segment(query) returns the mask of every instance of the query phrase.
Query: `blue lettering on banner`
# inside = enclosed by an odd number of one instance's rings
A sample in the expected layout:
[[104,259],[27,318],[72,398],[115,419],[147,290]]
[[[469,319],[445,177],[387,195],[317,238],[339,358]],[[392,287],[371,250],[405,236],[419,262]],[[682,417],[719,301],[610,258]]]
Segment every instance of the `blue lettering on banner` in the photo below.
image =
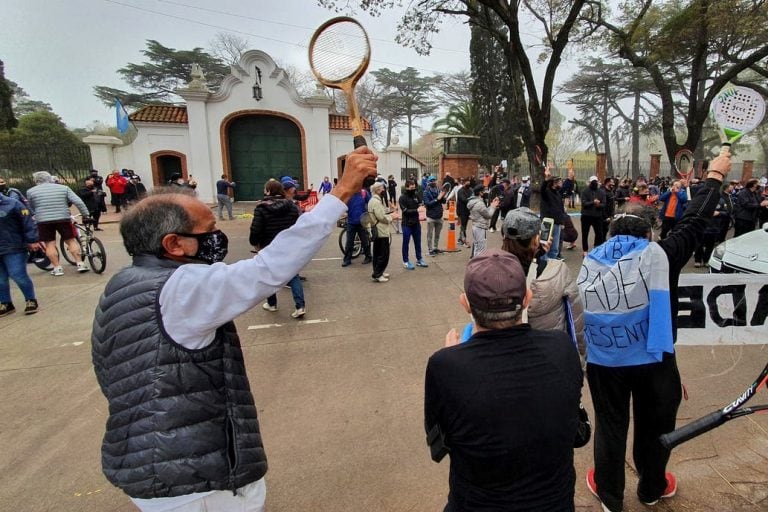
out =
[[[650,295],[647,279],[634,257],[618,260],[614,266],[604,273],[597,272],[591,275],[587,266],[583,265],[577,284],[583,291],[584,306],[585,310],[616,311],[623,302],[625,309],[631,310],[647,307]],[[634,292],[635,298],[632,303],[629,299],[629,294]],[[601,304],[599,308],[594,304],[595,300]],[[643,284],[640,292],[638,283]]]
[[649,329],[649,306],[629,312],[614,314],[584,312],[584,335],[588,348],[588,361],[598,364],[605,364],[611,366],[621,366],[623,362],[627,364],[642,364],[646,362],[652,362],[651,356],[647,352],[647,344]]

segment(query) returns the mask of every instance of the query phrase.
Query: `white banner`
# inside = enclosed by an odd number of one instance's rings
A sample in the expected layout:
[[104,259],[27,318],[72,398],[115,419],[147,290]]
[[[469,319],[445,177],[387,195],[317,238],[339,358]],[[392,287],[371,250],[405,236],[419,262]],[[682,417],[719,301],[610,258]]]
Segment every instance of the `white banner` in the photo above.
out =
[[677,320],[678,330],[677,345],[717,345],[768,344],[768,274],[707,274],[685,273],[680,276],[678,292],[678,300],[679,310]]

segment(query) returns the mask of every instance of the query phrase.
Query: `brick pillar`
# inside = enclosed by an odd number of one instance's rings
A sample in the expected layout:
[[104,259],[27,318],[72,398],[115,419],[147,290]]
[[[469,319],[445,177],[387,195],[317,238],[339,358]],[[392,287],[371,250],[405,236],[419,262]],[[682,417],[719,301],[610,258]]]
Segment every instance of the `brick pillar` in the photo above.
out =
[[651,154],[650,157],[651,157],[650,166],[650,171],[648,179],[651,180],[658,177],[660,169],[660,162],[661,154]]
[[606,163],[607,159],[605,153],[597,153],[596,164],[596,175],[601,185],[606,176]]
[[754,160],[745,160],[743,162],[742,169],[741,182],[744,183],[753,178]]

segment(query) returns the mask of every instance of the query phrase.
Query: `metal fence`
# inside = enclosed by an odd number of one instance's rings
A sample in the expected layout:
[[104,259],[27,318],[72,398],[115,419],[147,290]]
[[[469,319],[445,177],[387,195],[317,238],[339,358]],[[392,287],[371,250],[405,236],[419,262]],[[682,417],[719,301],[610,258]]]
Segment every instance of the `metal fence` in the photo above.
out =
[[92,167],[92,163],[90,151],[87,145],[77,146],[61,146],[41,144],[32,145],[15,145],[11,147],[0,147],[0,174],[7,182],[9,186],[17,188],[24,192],[33,185],[32,174],[37,171],[47,171],[54,175],[59,177],[59,181],[77,190],[83,179],[88,176]]

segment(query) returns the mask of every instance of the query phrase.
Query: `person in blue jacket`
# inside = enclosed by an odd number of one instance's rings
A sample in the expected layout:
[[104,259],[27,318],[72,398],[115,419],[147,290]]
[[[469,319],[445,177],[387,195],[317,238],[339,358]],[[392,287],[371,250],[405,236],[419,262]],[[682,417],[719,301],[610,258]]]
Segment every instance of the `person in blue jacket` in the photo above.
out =
[[37,312],[38,306],[33,283],[27,272],[27,249],[33,250],[38,248],[38,232],[36,223],[27,207],[19,201],[0,193],[0,316],[5,316],[14,312],[15,308],[11,298],[9,278],[13,280],[23,293],[25,300],[25,314],[33,314]]

